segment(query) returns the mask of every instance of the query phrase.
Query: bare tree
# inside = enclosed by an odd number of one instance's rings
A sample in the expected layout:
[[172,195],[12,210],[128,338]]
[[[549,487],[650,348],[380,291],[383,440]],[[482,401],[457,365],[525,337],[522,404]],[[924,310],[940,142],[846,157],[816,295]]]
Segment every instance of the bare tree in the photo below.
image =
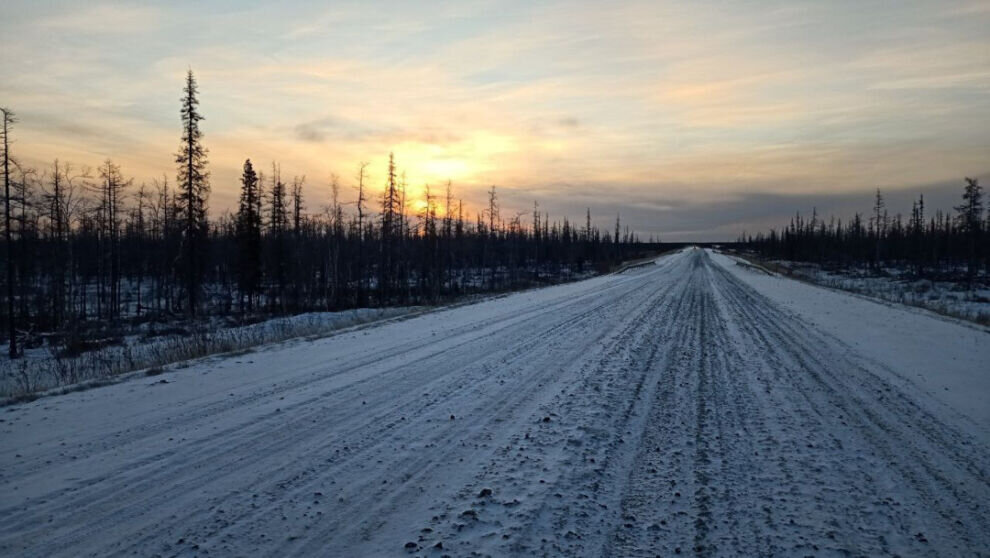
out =
[[123,178],[120,167],[108,158],[99,169],[101,181],[98,187],[100,201],[96,208],[99,226],[100,254],[99,252],[101,274],[98,303],[106,308],[107,317],[112,320],[119,318],[120,310],[120,285],[121,281],[120,264],[120,236],[121,220],[120,216],[123,192],[132,182]]
[[340,282],[340,269],[341,241],[344,233],[343,228],[343,209],[340,200],[340,186],[338,176],[333,174],[330,181],[331,200],[327,210],[327,234],[329,238],[329,246],[327,266],[329,268],[324,275],[325,287],[325,295],[329,309],[339,308],[341,287]]
[[499,220],[499,209],[496,190],[496,186],[492,185],[488,193],[488,207],[486,211],[488,218],[488,238],[489,252],[488,256],[490,261],[490,290],[495,290],[496,286],[496,279],[497,259],[495,255],[495,247],[497,240],[496,224]]
[[3,160],[4,182],[5,212],[5,234],[7,262],[7,309],[9,344],[9,358],[16,358],[18,354],[16,338],[16,320],[14,312],[14,278],[13,255],[13,244],[11,230],[11,206],[10,177],[10,130],[17,121],[14,112],[6,108],[0,107],[0,116],[2,123]]
[[365,275],[364,270],[365,266],[364,239],[365,241],[364,220],[364,210],[367,199],[365,195],[365,180],[367,176],[367,169],[369,163],[361,161],[358,166],[357,181],[357,192],[358,196],[356,202],[358,215],[357,226],[357,242],[358,246],[357,265],[357,306],[363,306],[365,302]]

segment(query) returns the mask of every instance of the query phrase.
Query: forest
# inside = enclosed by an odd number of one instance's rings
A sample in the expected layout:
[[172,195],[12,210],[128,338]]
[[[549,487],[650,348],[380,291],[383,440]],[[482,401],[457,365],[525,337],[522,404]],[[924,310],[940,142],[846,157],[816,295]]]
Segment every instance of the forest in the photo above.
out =
[[923,194],[913,203],[910,215],[905,219],[901,214],[889,215],[882,192],[877,189],[873,206],[867,215],[857,213],[845,222],[835,218],[823,219],[814,211],[809,219],[797,214],[784,229],[739,238],[740,247],[750,250],[765,258],[814,263],[833,268],[866,267],[878,273],[889,267],[902,269],[919,278],[967,282],[971,285],[990,279],[990,212],[984,212],[983,190],[977,179],[965,178],[959,205],[948,211],[940,209],[927,214]]
[[486,207],[470,216],[450,183],[426,191],[424,200],[406,199],[408,180],[391,154],[383,186],[368,183],[368,163],[359,163],[352,179],[357,200],[345,203],[341,192],[345,185],[336,175],[317,189],[309,187],[304,176],[284,177],[278,162],[258,167],[249,159],[244,160],[237,210],[211,217],[209,209],[210,176],[196,81],[190,70],[181,96],[181,140],[175,156],[175,181],[166,176],[139,185],[109,158],[92,170],[55,159],[47,168],[31,168],[19,161],[14,150],[17,116],[11,109],[2,109],[2,151],[5,222],[3,242],[3,320],[9,355],[16,358],[27,347],[57,343],[65,353],[86,348],[86,340],[138,324],[224,317],[241,323],[305,312],[436,303],[472,293],[495,292],[564,281],[610,270],[623,261],[655,253],[660,244],[642,241],[616,218],[614,231],[594,227],[589,208],[582,223],[552,220],[535,202],[531,213],[502,214],[496,186],[489,188]]

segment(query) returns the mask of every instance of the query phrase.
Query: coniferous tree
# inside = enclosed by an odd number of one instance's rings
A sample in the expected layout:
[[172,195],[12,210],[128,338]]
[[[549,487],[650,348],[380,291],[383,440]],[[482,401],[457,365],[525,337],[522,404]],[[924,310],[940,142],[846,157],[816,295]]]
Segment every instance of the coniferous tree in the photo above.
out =
[[965,179],[962,205],[956,206],[954,217],[939,209],[929,214],[924,196],[915,201],[906,225],[899,214],[889,218],[882,196],[876,196],[867,226],[858,212],[846,223],[833,221],[828,224],[816,217],[812,219],[814,226],[798,216],[781,232],[771,229],[768,234],[739,240],[765,256],[798,261],[810,261],[829,266],[867,265],[875,270],[884,265],[903,265],[920,279],[957,281],[962,269],[970,284],[980,279],[980,266],[990,268],[990,250],[984,236],[989,226],[985,223],[982,190],[976,179]]
[[383,306],[388,304],[391,296],[395,273],[395,255],[397,242],[403,225],[398,217],[401,213],[401,204],[398,180],[394,159],[394,154],[390,153],[385,187],[382,198],[380,239],[379,282],[379,303]]
[[920,277],[924,275],[924,249],[923,244],[925,223],[924,220],[924,198],[922,194],[917,202],[912,203],[912,213],[909,225],[909,231],[913,253],[914,265],[915,273]]
[[133,256],[131,260],[136,265],[133,273],[136,295],[136,302],[135,313],[139,318],[145,309],[142,297],[142,287],[143,279],[148,275],[147,262],[148,254],[144,248],[148,243],[146,214],[150,207],[150,200],[151,196],[143,182],[135,194],[136,207],[133,209],[130,227],[130,236],[133,246],[131,251]]
[[957,220],[960,231],[966,238],[967,246],[967,275],[971,284],[978,265],[978,248],[980,244],[983,214],[982,188],[979,184],[977,179],[972,179],[967,177],[963,195],[963,203],[955,208],[957,212]]
[[290,196],[292,230],[291,233],[290,268],[293,310],[300,308],[302,292],[305,288],[305,281],[301,274],[302,245],[304,241],[303,234],[305,208],[302,189],[305,182],[305,176],[293,178]]
[[261,227],[259,179],[249,158],[244,164],[241,180],[241,191],[236,221],[238,240],[239,265],[238,269],[239,289],[239,304],[242,311],[252,311],[254,299],[259,290],[261,277]]
[[274,275],[274,291],[271,295],[269,302],[272,309],[278,308],[279,312],[285,311],[286,240],[285,236],[288,222],[285,185],[281,180],[280,166],[273,162],[272,167],[271,189],[269,196],[269,234],[271,245],[271,262],[270,269]]
[[180,191],[177,198],[183,224],[187,305],[187,313],[191,316],[195,316],[197,308],[198,294],[203,267],[203,261],[208,230],[207,213],[207,202],[210,189],[207,167],[207,150],[202,144],[202,134],[199,124],[204,118],[199,112],[198,88],[192,71],[188,70],[182,100],[181,117],[183,128],[180,150],[176,156],[176,162],[178,166],[177,181]]
[[[235,216],[227,214],[210,223],[205,212],[209,187],[195,79],[188,73],[182,106],[183,142],[176,156],[178,187],[172,189],[165,178],[153,181],[151,192],[142,186],[133,197],[123,195],[130,182],[112,160],[102,163],[92,183],[86,171],[73,175],[68,165],[56,160],[43,184],[39,174],[9,156],[9,141],[4,142],[4,178],[7,225],[7,326],[13,353],[43,337],[23,332],[47,332],[88,334],[86,330],[109,320],[140,317],[168,320],[172,313],[229,315],[236,303],[241,312],[254,311],[263,303],[272,312],[334,309],[367,305],[369,293],[378,304],[435,303],[445,296],[567,279],[569,272],[613,252],[596,244],[613,241],[588,223],[584,229],[554,223],[535,203],[532,229],[523,226],[519,215],[502,220],[494,185],[475,226],[465,221],[463,201],[455,201],[450,181],[441,202],[428,186],[425,199],[411,199],[405,174],[400,174],[391,154],[381,208],[381,220],[368,219],[367,164],[361,164],[357,178],[357,215],[348,220],[333,179],[331,206],[322,214],[307,214],[302,194],[303,178],[294,179],[289,190],[275,163],[269,192],[266,179],[245,160],[240,203]],[[13,121],[12,113],[4,110],[4,141]],[[411,220],[407,208],[416,207],[420,221]]]
[[880,189],[877,187],[873,211],[872,224],[875,243],[875,252],[874,265],[879,267],[881,258],[881,244],[885,233],[886,225],[886,213],[885,204]]

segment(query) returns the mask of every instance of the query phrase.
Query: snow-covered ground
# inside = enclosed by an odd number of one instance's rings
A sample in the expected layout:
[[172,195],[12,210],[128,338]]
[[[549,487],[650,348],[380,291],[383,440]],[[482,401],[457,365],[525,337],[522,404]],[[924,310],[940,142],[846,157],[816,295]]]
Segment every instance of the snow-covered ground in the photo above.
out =
[[781,308],[795,313],[807,324],[836,337],[859,353],[883,364],[902,382],[906,381],[925,391],[927,395],[966,415],[990,430],[990,361],[990,328],[940,316],[922,309],[867,301],[861,297],[849,296],[778,276],[746,270],[746,266],[732,266],[724,254],[713,257],[760,292],[769,295]]
[[[972,288],[963,281],[919,279],[912,270],[903,265],[899,266],[888,265],[880,275],[866,267],[840,270],[827,270],[816,264],[790,261],[773,261],[774,265],[784,268],[795,277],[817,284],[877,298],[887,301],[928,309],[948,316],[960,318],[990,326],[990,288],[978,281]],[[965,271],[959,268],[958,272],[961,276]]]
[[217,318],[206,323],[194,324],[188,332],[181,325],[173,324],[170,328],[184,330],[180,333],[155,334],[154,328],[161,328],[161,324],[143,323],[142,333],[129,335],[112,344],[71,357],[59,356],[57,348],[47,345],[26,350],[23,358],[0,360],[0,402],[48,390],[76,390],[91,380],[101,385],[116,380],[119,375],[138,370],[153,369],[157,372],[164,366],[180,364],[197,357],[248,349],[258,345],[305,337],[328,335],[341,329],[425,311],[424,307],[363,308],[334,312],[310,312],[287,317],[278,317],[251,324],[230,326]]
[[656,264],[557,287],[535,290],[309,342],[297,342],[100,388],[8,407],[0,413],[0,556],[205,555],[349,556],[660,555],[986,555],[990,546],[990,373],[990,334],[979,328],[760,273],[721,255],[694,249],[661,258]]

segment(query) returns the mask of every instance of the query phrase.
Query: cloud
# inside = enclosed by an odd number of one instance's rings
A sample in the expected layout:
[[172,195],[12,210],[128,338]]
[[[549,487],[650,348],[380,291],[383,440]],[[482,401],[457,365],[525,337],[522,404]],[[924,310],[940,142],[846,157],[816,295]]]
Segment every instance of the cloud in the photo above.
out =
[[114,3],[94,3],[85,5],[79,9],[47,16],[37,21],[37,27],[48,32],[90,34],[138,34],[153,31],[162,20],[163,14],[161,9],[155,6]]
[[372,7],[346,0],[325,8],[290,0],[275,5],[173,4],[166,8],[126,3],[20,3],[0,25],[5,47],[0,53],[0,97],[21,114],[18,150],[40,162],[59,157],[91,164],[108,155],[124,159],[126,170],[140,179],[173,172],[172,154],[180,131],[177,110],[183,72],[191,66],[199,77],[206,143],[211,151],[215,209],[236,198],[237,173],[244,159],[282,162],[284,172],[310,176],[312,185],[333,172],[349,178],[357,161],[369,160],[378,185],[388,152],[393,151],[416,188],[454,178],[457,195],[481,205],[485,188],[496,183],[523,210],[534,200],[578,215],[587,207],[620,209],[635,229],[694,234],[707,228],[720,234],[736,225],[729,211],[753,212],[761,200],[770,205],[805,201],[792,196],[852,196],[877,186],[921,183],[984,170],[990,146],[990,105],[990,45],[985,33],[990,17],[977,1],[953,5],[868,3],[856,7],[862,17],[849,18],[850,3],[726,1],[716,10],[694,2],[545,3],[476,1],[469,3],[412,5],[395,1]]
[[299,124],[294,129],[296,136],[300,141],[318,143],[322,143],[331,138],[336,140],[355,141],[360,141],[376,136],[381,136],[385,134],[385,130],[377,129],[362,123],[337,117],[325,117],[320,119]]
[[[563,215],[580,216],[591,206],[593,223],[606,230],[612,230],[617,214],[625,224],[634,223],[643,238],[651,234],[667,241],[717,241],[734,240],[744,233],[768,232],[771,227],[780,230],[798,213],[808,219],[815,211],[819,218],[827,221],[833,218],[847,222],[856,213],[863,215],[869,212],[872,202],[873,191],[793,193],[742,192],[731,196],[692,201],[668,197],[661,193],[670,189],[657,184],[631,195],[607,198],[605,202],[593,192],[611,190],[612,186],[600,184],[570,185],[571,196],[556,198],[540,205],[553,216]],[[949,208],[958,203],[963,187],[962,176],[928,183],[921,183],[882,190],[892,218],[897,214],[908,215],[913,201],[923,194],[928,208]],[[989,171],[977,174],[981,182],[990,178]],[[512,206],[526,208],[525,202]]]

